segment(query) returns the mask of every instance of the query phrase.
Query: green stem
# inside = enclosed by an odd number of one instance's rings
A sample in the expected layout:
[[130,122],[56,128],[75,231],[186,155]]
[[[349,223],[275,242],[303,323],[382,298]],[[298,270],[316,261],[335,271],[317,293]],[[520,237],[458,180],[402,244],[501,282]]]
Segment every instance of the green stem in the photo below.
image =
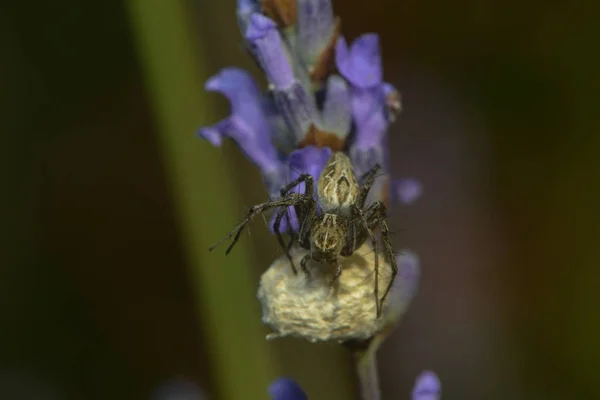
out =
[[228,400],[265,398],[267,385],[277,375],[260,320],[260,311],[256,296],[257,283],[251,272],[250,261],[253,257],[246,244],[240,243],[228,258],[221,252],[208,253],[208,247],[237,222],[232,211],[241,208],[234,200],[238,198],[221,152],[195,137],[196,128],[215,122],[210,100],[205,99],[202,82],[207,78],[198,54],[200,46],[191,38],[196,35],[187,18],[191,13],[186,9],[184,0],[128,0],[127,5],[149,94],[157,121],[161,148],[177,213],[198,306],[212,370],[218,393],[213,397]]

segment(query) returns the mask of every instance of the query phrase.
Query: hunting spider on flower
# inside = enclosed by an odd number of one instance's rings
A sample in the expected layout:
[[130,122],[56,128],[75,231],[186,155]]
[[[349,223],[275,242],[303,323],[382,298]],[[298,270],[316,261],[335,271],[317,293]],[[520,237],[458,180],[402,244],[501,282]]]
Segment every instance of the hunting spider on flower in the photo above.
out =
[[[365,209],[365,201],[381,167],[376,165],[364,175],[362,187],[358,183],[349,158],[344,153],[334,152],[326,164],[317,182],[317,196],[321,211],[317,212],[317,203],[314,198],[314,188],[313,177],[309,174],[304,174],[281,189],[281,198],[273,200],[251,207],[243,221],[239,224],[222,240],[210,248],[211,251],[224,240],[234,237],[226,251],[227,255],[239,239],[244,228],[256,216],[272,209],[278,209],[273,227],[278,241],[290,262],[293,273],[298,274],[290,253],[293,242],[297,242],[299,246],[310,251],[301,261],[301,269],[308,274],[306,264],[310,259],[336,266],[332,284],[338,279],[342,272],[342,267],[338,260],[339,256],[350,257],[366,240],[370,240],[375,254],[374,277],[374,293],[376,301],[377,318],[381,316],[384,301],[390,290],[397,272],[396,258],[391,243],[386,218],[386,207],[382,201],[375,202]],[[374,231],[376,227],[380,229],[385,254],[392,269],[392,276],[380,299],[378,282],[379,268],[379,254],[378,241]],[[294,207],[297,215],[300,227],[299,231],[292,235],[292,240],[287,245],[279,230],[281,222],[286,214],[288,207]],[[305,185],[304,193],[290,192],[303,181]]]

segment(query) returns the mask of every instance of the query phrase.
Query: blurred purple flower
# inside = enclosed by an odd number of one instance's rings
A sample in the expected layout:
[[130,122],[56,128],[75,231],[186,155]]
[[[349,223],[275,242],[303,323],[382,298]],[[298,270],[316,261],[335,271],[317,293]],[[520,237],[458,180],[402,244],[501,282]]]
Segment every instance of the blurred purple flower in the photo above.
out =
[[376,87],[381,84],[382,78],[382,68],[381,55],[378,35],[373,33],[368,33],[361,36],[354,41],[349,49],[344,37],[339,38],[336,45],[336,64],[339,71],[354,87],[362,89],[368,89]]
[[268,390],[272,400],[307,400],[308,398],[300,386],[293,380],[289,378],[279,378],[271,384]]
[[412,400],[439,400],[441,397],[441,384],[436,374],[430,371],[424,371],[417,377],[414,388],[412,394]]
[[227,97],[231,106],[231,116],[210,127],[199,129],[199,135],[215,146],[221,146],[224,137],[231,137],[245,154],[263,171],[277,169],[280,163],[277,153],[271,139],[269,126],[261,105],[261,99],[259,90],[254,80],[246,71],[236,68],[223,68],[219,74],[210,78],[205,85],[205,90],[218,92]]
[[409,205],[415,202],[421,195],[423,190],[422,185],[419,181],[413,178],[406,178],[392,181],[391,193],[393,202]]
[[334,32],[335,27],[334,22],[334,16],[330,0],[297,0],[298,7],[297,38],[297,52],[300,59],[309,70],[312,67],[328,44]]
[[290,87],[295,81],[290,62],[287,57],[285,48],[280,34],[274,21],[267,17],[259,13],[251,13],[245,35],[245,37],[253,46],[259,62],[269,82],[279,89],[285,89]]

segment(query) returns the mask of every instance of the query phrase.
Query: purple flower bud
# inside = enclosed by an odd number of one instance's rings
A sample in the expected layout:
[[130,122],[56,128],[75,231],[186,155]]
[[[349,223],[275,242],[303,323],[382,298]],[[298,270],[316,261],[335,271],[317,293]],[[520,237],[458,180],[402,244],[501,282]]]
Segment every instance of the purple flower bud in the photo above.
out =
[[328,45],[335,28],[331,0],[297,0],[298,13],[297,18],[297,38],[296,47],[298,55],[300,59],[308,69],[315,63],[323,51]]
[[253,47],[256,56],[270,83],[277,89],[289,89],[295,82],[292,67],[289,60],[280,34],[274,21],[259,13],[254,13],[250,15],[245,35],[246,38]]
[[354,145],[358,147],[367,148],[382,146],[382,141],[386,134],[389,124],[389,120],[386,114],[386,108],[384,91],[382,85],[369,89],[358,89],[356,88],[352,90],[352,113],[356,128],[356,135]]
[[207,81],[205,86],[206,90],[220,92],[229,99],[231,107],[231,116],[210,127],[206,127],[199,130],[199,135],[215,146],[220,146],[224,137],[231,137],[250,160],[251,160],[264,172],[279,169],[281,163],[278,158],[277,152],[271,141],[270,131],[268,122],[261,107],[259,90],[253,79],[246,71],[236,68],[225,68]]
[[436,374],[430,371],[424,371],[417,377],[415,385],[412,394],[412,400],[439,400],[441,396],[441,384]]
[[343,37],[339,38],[336,45],[336,65],[341,74],[354,86],[361,89],[366,89],[378,86],[382,83],[382,68],[381,55],[378,35],[373,33],[362,35],[355,40],[350,49]]
[[405,250],[404,249],[396,258],[398,269],[398,274],[395,280],[395,285],[400,287],[399,295],[399,299],[402,303],[407,304],[413,299],[417,292],[420,279],[420,262],[418,257],[415,253]]
[[408,178],[404,179],[400,179],[392,181],[391,193],[393,202],[409,205],[415,202],[421,195],[423,190],[422,185],[419,181],[413,178]]
[[270,385],[269,389],[269,393],[272,399],[273,400],[307,400],[308,398],[300,386],[293,380],[289,378],[279,378]]
[[331,75],[327,82],[325,103],[324,103],[320,127],[325,131],[333,133],[343,141],[350,132],[352,121],[352,107],[350,99],[350,90],[345,80],[341,77],[337,75]]

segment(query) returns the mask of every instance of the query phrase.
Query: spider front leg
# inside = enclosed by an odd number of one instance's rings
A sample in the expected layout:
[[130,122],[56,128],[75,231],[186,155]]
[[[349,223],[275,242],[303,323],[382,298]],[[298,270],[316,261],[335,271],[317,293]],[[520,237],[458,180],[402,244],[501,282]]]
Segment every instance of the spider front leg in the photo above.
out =
[[308,276],[310,275],[309,271],[307,267],[307,262],[312,258],[310,254],[307,254],[302,258],[301,263],[301,268],[306,275]]
[[377,176],[377,173],[381,170],[381,166],[379,164],[375,164],[373,168],[372,168],[362,176],[360,181],[362,182],[361,190],[359,194],[358,198],[355,204],[359,209],[363,209],[370,190],[374,183]]
[[[292,232],[291,236],[293,236],[287,246],[280,231],[280,225],[283,217],[286,216],[287,207],[283,207],[278,210],[274,223],[273,228],[278,241],[286,256],[288,260],[293,271],[294,275],[297,275],[297,270],[294,263],[293,259],[290,253],[291,248],[294,242],[294,237]],[[288,217],[288,228],[290,225]]]
[[239,224],[226,236],[214,245],[209,248],[209,251],[211,251],[223,242],[235,235],[234,239],[227,249],[225,254],[229,254],[232,249],[239,239],[243,230],[249,222],[250,223],[255,216],[263,213],[274,208],[283,207],[288,207],[293,206],[306,200],[306,196],[295,193],[289,193],[286,197],[276,200],[274,200],[256,205],[250,208],[244,220]]
[[330,283],[330,286],[333,286],[337,280],[338,280],[342,273],[343,268],[341,263],[338,262],[340,261],[336,259],[336,261],[337,267],[334,275]]
[[371,206],[368,220],[370,223],[378,221],[387,257],[389,261],[392,272],[389,282],[380,301],[380,308],[383,307],[384,302],[391,289],[398,272],[397,262],[391,241],[388,226],[386,220],[387,212],[386,207],[383,202],[379,201]]
[[305,189],[304,194],[312,197],[314,191],[314,187],[313,178],[310,174],[303,174],[291,182],[285,185],[280,191],[282,197],[286,195],[294,188],[304,181],[305,184]]
[[[362,225],[363,232],[367,232],[366,233],[371,241],[374,252],[374,292],[376,303],[376,312],[378,319],[381,315],[381,307],[382,303],[380,303],[379,298],[379,259],[378,244],[377,239],[370,226],[369,222],[365,216],[363,210],[356,205],[352,205],[351,208],[352,216],[356,218],[358,223]],[[352,249],[353,253],[356,249]]]

